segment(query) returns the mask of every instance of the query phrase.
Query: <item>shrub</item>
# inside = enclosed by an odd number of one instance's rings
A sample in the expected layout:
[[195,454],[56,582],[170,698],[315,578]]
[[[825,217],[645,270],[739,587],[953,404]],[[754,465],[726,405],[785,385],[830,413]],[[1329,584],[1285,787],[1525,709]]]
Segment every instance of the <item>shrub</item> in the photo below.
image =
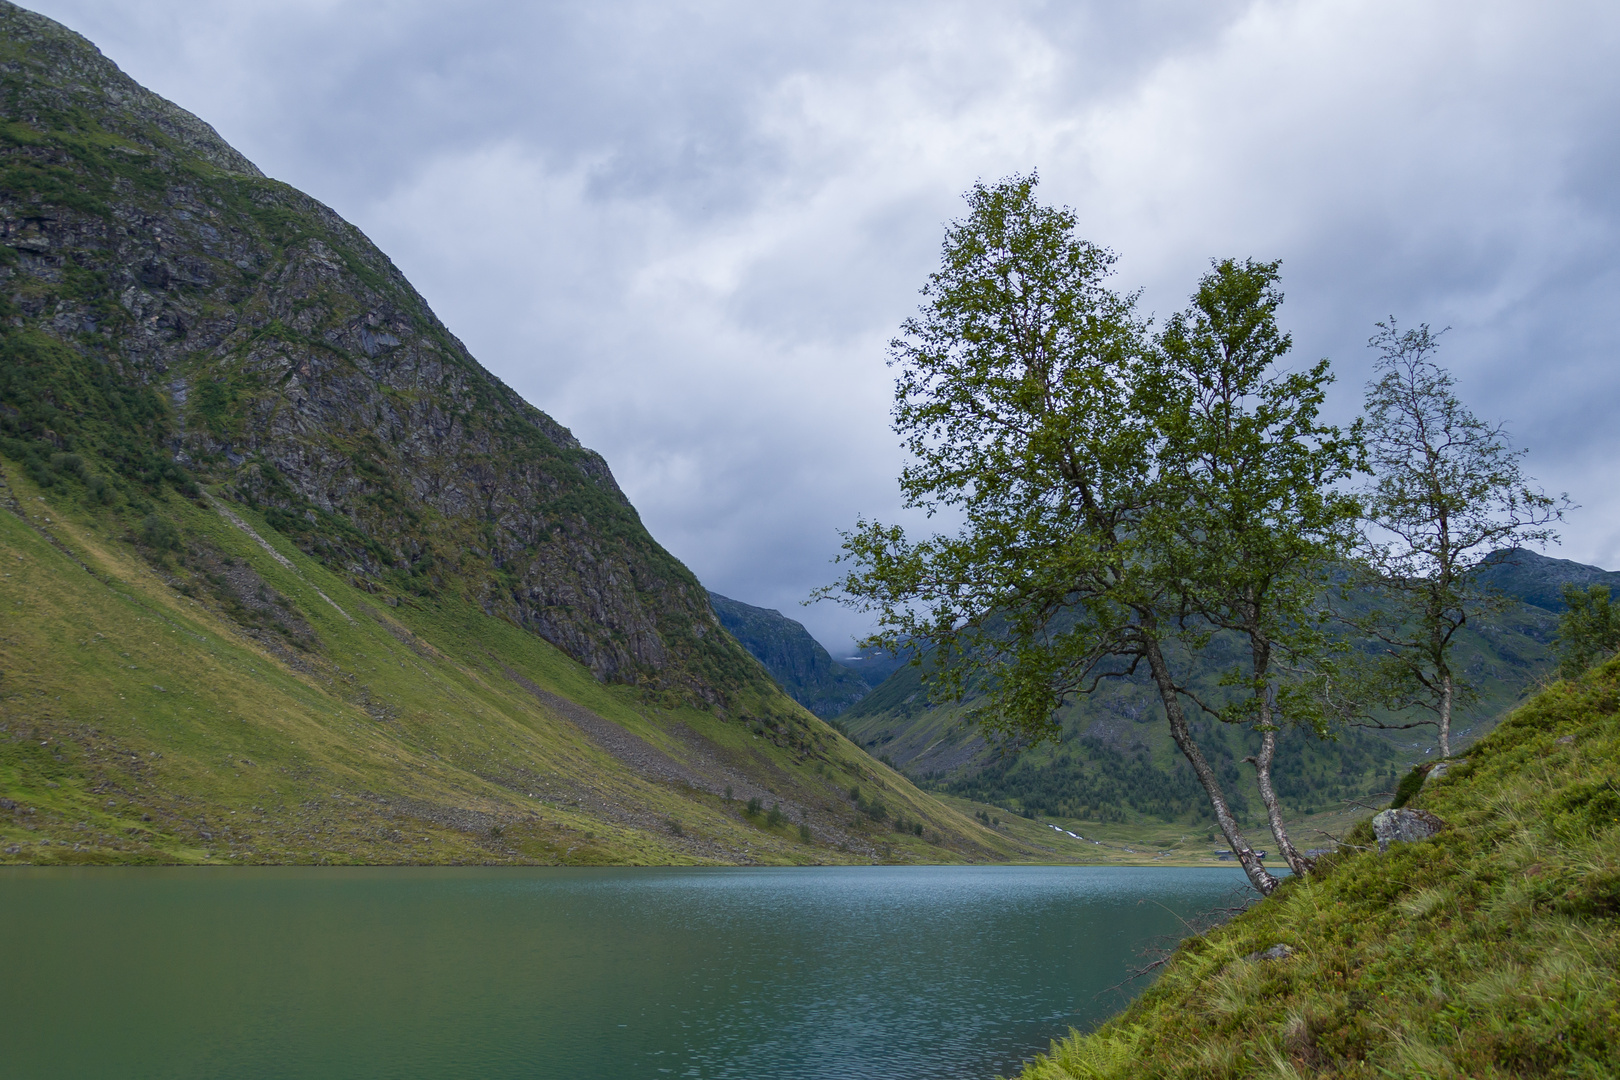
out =
[[141,523],[139,535],[141,542],[147,547],[159,552],[169,551],[179,547],[180,537],[174,525],[166,519],[154,513],[146,516]]
[[1620,649],[1620,608],[1612,603],[1609,585],[1594,584],[1584,591],[1569,582],[1562,585],[1562,596],[1567,608],[1560,618],[1556,644],[1560,658],[1560,675],[1566,679],[1576,679],[1596,662]]
[[762,811],[762,800],[757,795],[748,800],[745,811],[747,815],[751,817],[756,816]]
[[809,843],[812,839],[811,831],[807,823],[801,823],[799,826],[799,837],[802,842]]
[[773,828],[779,827],[787,820],[786,816],[781,809],[779,802],[772,805],[766,820],[768,827]]
[[1405,806],[1422,788],[1426,775],[1427,770],[1420,765],[1409,771],[1400,781],[1390,805],[1391,809]]
[[871,804],[866,808],[867,815],[875,822],[882,822],[888,817],[888,810],[880,800],[873,800]]

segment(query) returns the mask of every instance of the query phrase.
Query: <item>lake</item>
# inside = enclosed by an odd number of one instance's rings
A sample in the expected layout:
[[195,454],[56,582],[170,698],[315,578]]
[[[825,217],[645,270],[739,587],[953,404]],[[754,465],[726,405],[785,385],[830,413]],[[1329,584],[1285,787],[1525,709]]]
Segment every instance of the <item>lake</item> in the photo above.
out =
[[0,873],[0,1072],[9,1077],[443,1078],[789,1080],[983,1080],[1009,1073],[1072,1026],[1088,1027],[1123,1005],[1118,983],[1149,939],[1183,935],[1179,917],[1230,904],[1244,879],[1237,868],[848,867],[776,869],[184,868],[138,869],[8,869]]

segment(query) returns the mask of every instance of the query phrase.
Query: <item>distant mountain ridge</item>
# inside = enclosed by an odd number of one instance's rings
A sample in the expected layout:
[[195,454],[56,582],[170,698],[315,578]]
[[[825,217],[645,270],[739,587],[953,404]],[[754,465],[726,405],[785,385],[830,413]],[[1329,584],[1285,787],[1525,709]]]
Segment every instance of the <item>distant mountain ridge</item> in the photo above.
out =
[[833,660],[830,654],[801,624],[772,609],[760,608],[708,591],[710,605],[723,626],[757,659],[790,697],[824,720],[842,713],[870,693],[870,686],[859,674]]
[[1566,609],[1562,596],[1562,585],[1571,584],[1583,589],[1595,584],[1608,585],[1612,592],[1620,591],[1620,571],[1611,571],[1565,559],[1555,559],[1524,548],[1495,553],[1493,558],[1500,560],[1479,575],[1482,580],[1509,596],[1556,614]]
[[[949,792],[1015,808],[1079,817],[1117,815],[1121,808],[1171,818],[1201,808],[1180,756],[1153,717],[1157,707],[1137,679],[1106,685],[1095,694],[1070,702],[1060,713],[1065,732],[1062,744],[1023,749],[987,743],[971,719],[972,695],[963,703],[931,701],[924,681],[925,665],[901,668],[838,719],[844,729],[869,751],[913,777],[940,785]],[[1498,616],[1471,624],[1459,641],[1460,667],[1480,690],[1480,702],[1455,722],[1464,738],[1476,738],[1554,667],[1553,646],[1563,583],[1620,585],[1620,573],[1515,549],[1481,576],[1517,603]],[[1317,808],[1328,800],[1354,797],[1387,780],[1400,761],[1421,759],[1428,750],[1426,728],[1384,737],[1357,735],[1332,744],[1293,736],[1281,740],[1277,770],[1278,792],[1293,810]],[[1240,762],[1251,751],[1240,732],[1214,727],[1208,752],[1241,802],[1252,778]],[[1221,658],[1218,641],[1212,644],[1203,693],[1219,696],[1217,671],[1232,658]]]

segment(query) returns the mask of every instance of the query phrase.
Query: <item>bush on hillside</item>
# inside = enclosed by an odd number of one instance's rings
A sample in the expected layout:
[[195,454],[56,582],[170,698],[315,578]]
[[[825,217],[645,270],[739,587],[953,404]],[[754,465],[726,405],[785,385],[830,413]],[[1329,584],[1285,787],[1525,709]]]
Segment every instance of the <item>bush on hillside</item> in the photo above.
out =
[[142,521],[139,532],[139,539],[143,545],[156,552],[166,552],[180,547],[179,533],[173,524],[166,519],[156,514],[149,514]]

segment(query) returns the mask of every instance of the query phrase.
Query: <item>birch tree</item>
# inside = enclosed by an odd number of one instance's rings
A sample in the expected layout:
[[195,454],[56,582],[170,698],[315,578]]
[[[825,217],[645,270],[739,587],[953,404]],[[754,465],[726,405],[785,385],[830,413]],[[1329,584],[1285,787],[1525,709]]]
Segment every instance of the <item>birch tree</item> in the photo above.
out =
[[[1269,894],[1277,883],[1243,833],[1217,775],[1192,734],[1187,709],[1198,707],[1171,658],[1208,641],[1216,590],[1191,591],[1214,579],[1220,559],[1181,550],[1200,539],[1186,519],[1196,497],[1226,497],[1216,482],[1197,489],[1194,458],[1208,427],[1238,418],[1241,408],[1172,425],[1167,416],[1202,401],[1188,359],[1156,349],[1132,295],[1107,286],[1116,256],[1075,236],[1075,213],[1039,204],[1032,175],[969,191],[969,215],[948,227],[940,265],[923,290],[926,302],[891,344],[891,362],[898,370],[893,420],[913,458],[899,479],[906,506],[958,520],[957,531],[912,539],[901,527],[863,520],[845,538],[843,560],[853,566],[822,593],[877,614],[880,629],[867,645],[929,644],[934,648],[926,677],[933,693],[961,696],[971,686],[985,695],[975,715],[987,730],[1034,739],[1060,735],[1056,713],[1067,699],[1146,667],[1159,696],[1171,734],[1207,795],[1217,824],[1256,889]],[[1270,410],[1281,404],[1312,420],[1325,368],[1316,368],[1301,383],[1248,381],[1227,404],[1254,398],[1268,418],[1249,433],[1263,441],[1299,435],[1301,445],[1319,449],[1314,427],[1274,423]],[[1300,467],[1279,483],[1321,479],[1335,470]],[[1242,361],[1266,368],[1270,344]],[[1260,553],[1234,541],[1221,557]],[[1269,610],[1256,626],[1282,637]],[[1264,297],[1275,267],[1259,270]],[[1253,265],[1223,264],[1231,273],[1254,273]],[[1263,513],[1242,519],[1263,529]]]
[[1434,360],[1440,337],[1425,324],[1402,332],[1392,318],[1368,342],[1379,355],[1365,398],[1366,437],[1373,482],[1365,494],[1364,524],[1359,553],[1376,600],[1370,612],[1349,621],[1375,644],[1370,698],[1392,710],[1431,717],[1418,723],[1437,727],[1441,757],[1451,756],[1451,724],[1457,708],[1473,699],[1473,688],[1459,679],[1453,656],[1459,635],[1471,621],[1502,606],[1505,598],[1481,583],[1479,571],[1512,558],[1515,548],[1556,540],[1552,523],[1562,519],[1568,497],[1550,497],[1522,473],[1523,449],[1513,448],[1504,424],[1483,422],[1456,397],[1453,376]]
[[1291,844],[1270,775],[1278,737],[1288,727],[1329,734],[1313,687],[1334,647],[1325,629],[1327,573],[1351,551],[1358,506],[1339,485],[1353,473],[1360,456],[1359,425],[1346,432],[1320,422],[1320,410],[1332,379],[1328,360],[1294,372],[1282,367],[1293,344],[1275,321],[1282,300],[1276,262],[1224,260],[1202,279],[1187,311],[1173,316],[1159,339],[1158,359],[1147,383],[1163,441],[1159,450],[1161,499],[1169,512],[1156,532],[1158,561],[1173,569],[1185,608],[1203,626],[1238,636],[1247,645],[1248,661],[1225,674],[1224,683],[1240,689],[1235,703],[1198,703],[1207,712],[1259,734],[1260,751],[1249,758],[1279,853],[1296,873],[1305,873],[1309,861]]

